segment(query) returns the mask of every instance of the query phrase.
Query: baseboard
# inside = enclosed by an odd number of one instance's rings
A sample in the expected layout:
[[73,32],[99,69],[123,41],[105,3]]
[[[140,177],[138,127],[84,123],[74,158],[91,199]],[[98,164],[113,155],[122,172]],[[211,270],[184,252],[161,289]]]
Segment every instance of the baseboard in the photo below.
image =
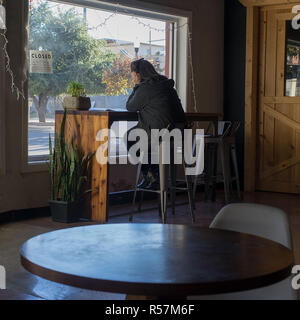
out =
[[[43,217],[51,216],[50,207],[46,206],[44,207],[27,209],[5,212],[0,214],[0,223],[14,222],[17,221],[36,218]],[[115,192],[109,194],[109,204],[110,206],[126,204],[131,203],[133,198],[134,190],[125,190],[127,191]],[[143,199],[147,201],[151,200],[155,200],[158,198],[158,194],[149,192],[144,192],[144,195]],[[204,186],[200,184],[197,188],[197,192],[204,192]],[[217,190],[222,189],[222,184],[217,184]],[[137,201],[139,200],[140,194],[138,191],[137,196]]]
[[[14,222],[29,219],[52,216],[51,215],[50,209],[49,205],[44,207],[34,208],[17,210],[1,213],[0,214],[0,224],[3,223]],[[128,191],[114,192],[109,194],[109,205],[111,206],[118,205],[127,204],[132,202],[134,190],[128,190]],[[154,193],[148,192],[144,194],[144,200],[153,200],[157,199],[158,195]],[[138,192],[137,197],[138,201],[140,194]]]
[[35,208],[18,210],[6,212],[0,214],[0,223],[14,222],[17,221],[35,218],[40,217],[44,217],[49,216],[51,215],[49,205],[45,207]]

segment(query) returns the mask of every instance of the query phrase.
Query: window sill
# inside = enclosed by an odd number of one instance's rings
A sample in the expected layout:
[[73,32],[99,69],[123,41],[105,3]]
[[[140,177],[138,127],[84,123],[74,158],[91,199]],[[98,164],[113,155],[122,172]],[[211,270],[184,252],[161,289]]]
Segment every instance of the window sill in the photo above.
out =
[[[21,173],[27,173],[44,172],[49,170],[48,165],[49,161],[47,160],[41,160],[39,161],[30,161],[26,164],[28,165],[24,165],[21,171]],[[111,156],[110,158],[112,163],[110,164],[114,165],[114,163],[112,162],[116,161],[117,162],[117,159],[115,158],[121,159],[119,158],[124,158],[122,159],[129,157],[126,155],[121,155],[117,156]],[[130,162],[126,163],[129,164],[130,164]],[[115,163],[117,164],[119,163]]]
[[21,171],[23,173],[28,173],[43,172],[47,171],[48,173],[48,161],[46,160],[42,160],[44,161],[39,161],[29,162],[23,166],[23,167]]

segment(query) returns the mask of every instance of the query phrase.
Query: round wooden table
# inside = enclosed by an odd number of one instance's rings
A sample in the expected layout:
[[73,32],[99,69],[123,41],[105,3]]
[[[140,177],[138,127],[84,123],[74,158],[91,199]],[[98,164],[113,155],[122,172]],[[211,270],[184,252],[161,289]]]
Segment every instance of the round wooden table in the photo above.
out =
[[289,276],[293,263],[293,252],[283,246],[267,239],[241,233],[182,225],[142,224],[107,224],[69,228],[43,234],[33,238],[24,243],[21,250],[21,262],[25,269],[36,275],[40,276],[49,280],[81,288],[127,294],[156,297],[183,298],[189,295],[201,295],[223,293],[251,289],[275,283]]

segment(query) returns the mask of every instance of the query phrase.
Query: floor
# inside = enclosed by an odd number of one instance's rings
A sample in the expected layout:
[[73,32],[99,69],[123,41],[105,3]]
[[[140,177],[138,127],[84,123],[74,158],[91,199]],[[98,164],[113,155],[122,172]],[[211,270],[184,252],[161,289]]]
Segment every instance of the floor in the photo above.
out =
[[[94,224],[91,222],[68,224],[64,224],[53,222],[50,217],[39,218],[4,224],[0,225],[0,265],[5,266],[7,275],[7,290],[0,290],[0,300],[15,299],[25,300],[28,299],[44,299],[95,300],[104,299],[115,300],[125,299],[125,295],[85,290],[72,287],[52,282],[38,277],[31,274],[22,268],[19,261],[19,250],[23,242],[30,238],[39,234],[58,229],[69,227],[90,224]],[[300,264],[300,232],[297,232],[300,226],[300,197],[297,195],[293,195],[273,193],[257,192],[243,195],[243,201],[260,203],[275,206],[280,208],[287,212],[290,218],[294,244],[294,252],[296,264]],[[196,224],[204,227],[208,227],[218,211],[224,206],[222,194],[217,194],[217,201],[213,203],[199,201],[196,205]],[[145,202],[143,206],[143,211],[134,217],[134,223],[161,223],[157,210],[157,203],[153,202]],[[185,198],[179,198],[175,216],[169,216],[168,223],[181,224],[190,224],[191,222]],[[130,210],[130,205],[124,205],[120,206],[111,206],[110,211],[111,216],[108,223],[127,223]]]

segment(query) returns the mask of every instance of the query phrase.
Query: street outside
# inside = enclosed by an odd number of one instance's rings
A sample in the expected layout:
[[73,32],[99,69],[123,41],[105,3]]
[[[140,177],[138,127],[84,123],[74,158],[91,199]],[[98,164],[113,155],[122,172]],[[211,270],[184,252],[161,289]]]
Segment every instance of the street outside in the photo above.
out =
[[50,120],[50,122],[48,118],[46,123],[40,123],[37,121],[30,121],[28,127],[28,153],[29,157],[32,156],[45,156],[49,155],[49,132],[51,135],[52,143],[54,140],[54,124],[53,120]]
[[[46,119],[46,123],[41,123],[36,119],[30,119],[28,127],[28,157],[37,156],[49,156],[49,133],[51,134],[52,146],[54,142],[54,134],[55,122],[51,119]],[[110,142],[110,147],[112,148],[114,144],[117,144],[116,148],[118,155],[126,155],[127,153],[126,147],[124,143],[122,138],[117,139],[112,139]],[[129,127],[129,128],[135,125],[133,122]],[[122,132],[121,137],[123,136],[124,132]]]

